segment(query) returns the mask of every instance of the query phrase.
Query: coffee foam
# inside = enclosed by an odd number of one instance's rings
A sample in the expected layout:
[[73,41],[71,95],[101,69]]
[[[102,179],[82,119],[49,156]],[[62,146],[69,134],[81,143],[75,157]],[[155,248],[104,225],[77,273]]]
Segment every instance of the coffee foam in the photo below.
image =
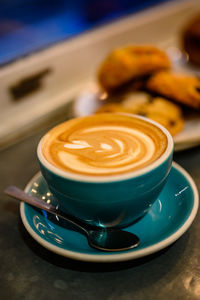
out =
[[167,145],[167,137],[159,128],[152,124],[131,116],[116,114],[99,114],[97,115],[74,119],[64,123],[51,130],[43,139],[42,148],[43,154],[48,161],[59,169],[66,171],[84,175],[101,176],[106,176],[124,173],[140,169],[150,164],[159,158],[165,152]]

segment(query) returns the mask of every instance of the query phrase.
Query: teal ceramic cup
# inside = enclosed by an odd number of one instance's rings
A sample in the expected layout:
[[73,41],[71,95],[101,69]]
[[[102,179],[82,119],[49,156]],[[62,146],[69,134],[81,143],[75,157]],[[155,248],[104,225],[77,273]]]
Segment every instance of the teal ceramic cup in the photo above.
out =
[[42,138],[38,146],[37,153],[41,170],[50,190],[57,201],[61,209],[85,222],[96,226],[111,227],[124,227],[136,221],[141,217],[146,214],[159,195],[164,186],[171,168],[173,155],[173,139],[169,133],[165,128],[150,120],[143,118],[148,122],[152,123],[160,128],[164,133],[167,138],[167,146],[163,154],[155,161],[149,165],[141,169],[120,175],[104,177],[81,176],[80,178],[73,174],[70,174],[54,166],[47,161],[44,156],[41,148]]

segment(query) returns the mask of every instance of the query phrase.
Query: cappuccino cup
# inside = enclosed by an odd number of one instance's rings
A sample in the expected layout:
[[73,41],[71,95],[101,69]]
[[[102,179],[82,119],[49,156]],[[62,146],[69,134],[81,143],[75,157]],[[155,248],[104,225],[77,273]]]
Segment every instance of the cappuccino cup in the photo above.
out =
[[89,224],[102,227],[122,227],[127,226],[146,214],[158,197],[166,181],[171,168],[173,153],[173,140],[170,134],[165,128],[153,121],[143,117],[128,114],[106,113],[71,119],[55,127],[45,134],[39,143],[37,151],[41,171],[52,193],[61,209]]

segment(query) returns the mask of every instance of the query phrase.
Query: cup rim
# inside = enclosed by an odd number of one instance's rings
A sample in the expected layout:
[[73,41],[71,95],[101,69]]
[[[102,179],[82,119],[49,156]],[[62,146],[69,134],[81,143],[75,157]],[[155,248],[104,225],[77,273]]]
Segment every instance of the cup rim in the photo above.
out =
[[55,174],[63,178],[74,181],[93,183],[99,183],[118,182],[133,178],[135,178],[145,174],[151,171],[161,165],[170,155],[173,151],[174,147],[174,142],[172,136],[166,128],[160,124],[152,120],[142,116],[127,113],[123,113],[123,114],[141,119],[149,123],[151,123],[160,128],[167,138],[168,143],[166,148],[164,152],[157,160],[150,164],[140,169],[134,171],[130,171],[126,173],[107,176],[99,175],[100,176],[84,175],[78,174],[62,170],[56,167],[49,162],[47,160],[44,156],[42,152],[41,146],[44,138],[46,134],[41,138],[37,147],[37,156],[41,164],[50,171]]

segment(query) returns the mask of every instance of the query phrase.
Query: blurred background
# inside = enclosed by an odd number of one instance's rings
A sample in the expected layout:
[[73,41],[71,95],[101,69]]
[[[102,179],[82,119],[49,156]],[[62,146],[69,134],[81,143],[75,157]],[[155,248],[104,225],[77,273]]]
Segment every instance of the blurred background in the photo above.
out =
[[71,1],[67,0],[0,0],[0,65],[4,65],[18,58],[26,55],[34,51],[37,51],[60,41],[66,40],[103,24],[107,24],[112,21],[135,12],[140,11],[158,4],[158,3],[170,1],[168,0],[81,0],[75,0]]
[[[90,114],[95,112],[100,104],[98,96],[100,89],[97,78],[97,71],[99,66],[112,49],[130,44],[136,45],[149,44],[154,45],[166,51],[173,65],[174,69],[199,75],[199,66],[191,66],[183,48],[183,31],[189,20],[193,18],[200,9],[200,0],[78,0],[0,0],[0,149],[7,147],[20,140],[38,131],[68,118]],[[186,122],[184,129],[175,138],[175,145],[182,149],[200,142],[200,120],[198,115],[197,120],[193,118],[191,122]]]

